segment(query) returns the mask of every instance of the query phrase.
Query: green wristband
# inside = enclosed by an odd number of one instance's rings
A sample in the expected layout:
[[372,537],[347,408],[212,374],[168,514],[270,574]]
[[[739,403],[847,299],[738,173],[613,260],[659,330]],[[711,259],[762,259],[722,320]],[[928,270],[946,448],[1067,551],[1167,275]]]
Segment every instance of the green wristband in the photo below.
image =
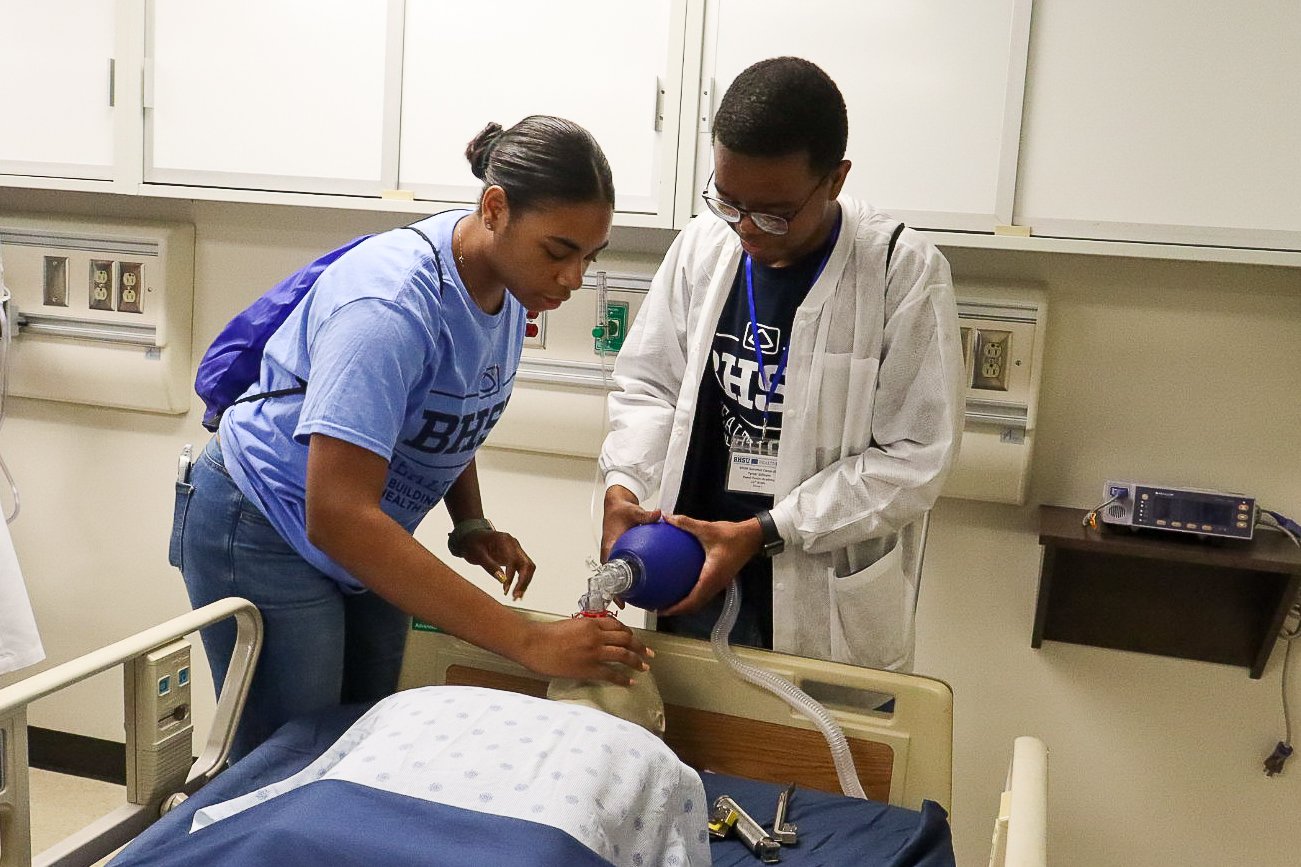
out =
[[463,543],[470,536],[481,531],[495,531],[495,527],[490,520],[482,517],[468,518],[457,522],[448,537],[448,551],[454,556],[460,557],[464,555]]

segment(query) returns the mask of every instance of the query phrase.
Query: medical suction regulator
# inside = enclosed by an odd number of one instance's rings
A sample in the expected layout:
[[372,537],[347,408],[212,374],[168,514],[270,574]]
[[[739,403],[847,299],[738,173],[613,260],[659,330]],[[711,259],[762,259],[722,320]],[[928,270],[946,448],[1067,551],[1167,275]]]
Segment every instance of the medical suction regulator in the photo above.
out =
[[661,520],[655,523],[634,526],[620,536],[613,546],[607,562],[598,566],[589,581],[588,591],[579,601],[584,614],[596,614],[606,611],[609,604],[616,596],[628,603],[647,610],[660,610],[671,606],[687,596],[698,580],[705,558],[703,547],[693,535]]

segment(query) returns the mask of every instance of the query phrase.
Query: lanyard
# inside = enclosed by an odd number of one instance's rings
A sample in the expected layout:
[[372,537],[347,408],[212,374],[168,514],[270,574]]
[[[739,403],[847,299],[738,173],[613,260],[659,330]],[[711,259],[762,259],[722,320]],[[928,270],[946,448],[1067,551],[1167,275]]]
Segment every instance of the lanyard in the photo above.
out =
[[[748,254],[744,254],[746,286],[750,319],[749,323],[758,369],[758,376],[765,398],[763,416],[763,435],[766,439],[770,402],[782,380],[787,364],[790,346],[789,333],[787,343],[783,350],[777,367],[771,379],[766,379],[754,297],[752,259]],[[837,213],[836,221],[831,234],[831,242],[818,267],[810,283],[810,290],[825,268],[834,249],[841,225],[841,214]]]

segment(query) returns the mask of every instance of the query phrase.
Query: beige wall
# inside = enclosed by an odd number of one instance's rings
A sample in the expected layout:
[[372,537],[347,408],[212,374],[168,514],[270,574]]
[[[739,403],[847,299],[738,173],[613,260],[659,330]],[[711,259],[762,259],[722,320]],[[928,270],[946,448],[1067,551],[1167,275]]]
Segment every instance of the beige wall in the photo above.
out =
[[[960,865],[981,864],[1013,736],[1033,733],[1050,745],[1052,863],[1062,865],[1287,864],[1301,847],[1301,763],[1269,781],[1259,763],[1281,734],[1279,653],[1258,682],[1243,669],[1052,643],[1035,652],[1029,645],[1039,562],[1034,504],[1092,505],[1106,476],[1245,490],[1286,511],[1301,513],[1301,400],[1301,271],[1025,253],[951,250],[957,280],[1035,280],[1050,288],[1050,322],[1031,501],[1024,509],[944,499],[936,509],[919,610],[918,671],[948,680],[956,694],[954,828]],[[23,515],[12,528],[51,660],[61,661],[186,609],[184,590],[165,558],[176,451],[184,441],[203,441],[197,412],[176,418],[12,398],[0,445],[23,490]],[[197,226],[195,345],[203,348],[229,316],[286,272],[355,234],[406,222],[398,215],[0,190],[0,212],[52,212],[184,220]],[[581,588],[583,559],[593,548],[588,512],[593,462],[489,449],[480,457],[486,500],[493,518],[519,536],[542,565],[534,605],[568,611]],[[33,724],[104,737],[119,737],[120,678],[104,677],[66,697],[48,699],[33,711]],[[671,236],[664,233],[619,231],[616,249],[663,250]],[[432,516],[420,538],[437,547],[447,524],[442,513]]]

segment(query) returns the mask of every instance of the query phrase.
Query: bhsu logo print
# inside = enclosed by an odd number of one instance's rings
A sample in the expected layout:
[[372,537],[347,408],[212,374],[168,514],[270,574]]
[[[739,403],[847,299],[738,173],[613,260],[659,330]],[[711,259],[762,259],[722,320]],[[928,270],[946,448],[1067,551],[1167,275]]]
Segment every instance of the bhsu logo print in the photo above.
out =
[[[506,400],[502,399],[486,406],[458,414],[429,409],[424,410],[421,430],[413,437],[402,443],[425,454],[455,454],[473,451],[483,443],[506,407]],[[490,365],[481,373],[476,396],[478,401],[490,400],[501,392],[503,384],[500,365]]]

